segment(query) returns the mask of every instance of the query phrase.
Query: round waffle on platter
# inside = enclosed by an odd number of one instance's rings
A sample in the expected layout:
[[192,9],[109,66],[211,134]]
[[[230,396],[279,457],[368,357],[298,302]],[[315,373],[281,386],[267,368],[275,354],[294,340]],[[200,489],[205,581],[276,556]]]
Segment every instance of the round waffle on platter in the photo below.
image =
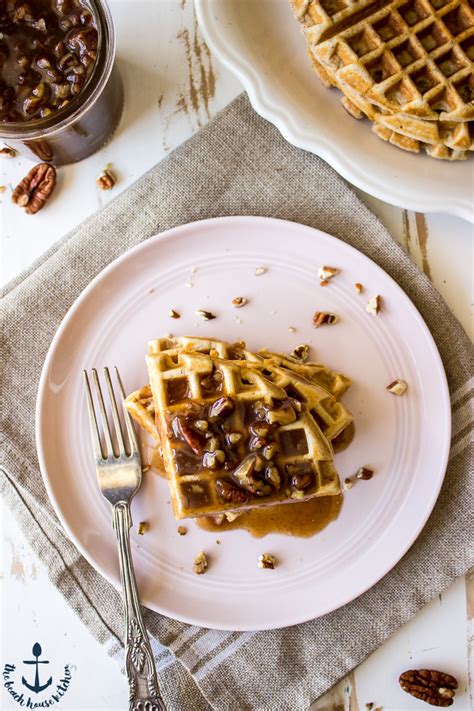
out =
[[355,119],[365,116],[374,122],[373,130],[380,137],[403,149],[416,152],[423,148],[430,156],[450,160],[466,159],[473,143],[474,93],[473,65],[474,47],[474,15],[467,0],[393,0],[377,2],[362,0],[349,3],[345,0],[292,0],[292,5],[299,20],[303,23],[308,49],[316,72],[325,86],[336,86],[343,94],[342,105]]

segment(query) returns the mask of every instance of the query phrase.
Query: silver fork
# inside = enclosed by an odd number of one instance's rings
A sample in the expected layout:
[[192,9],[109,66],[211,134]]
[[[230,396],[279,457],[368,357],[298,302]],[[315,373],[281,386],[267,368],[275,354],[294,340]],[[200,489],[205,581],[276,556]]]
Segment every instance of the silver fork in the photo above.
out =
[[119,372],[115,367],[128,439],[128,447],[126,447],[113,386],[108,368],[103,368],[110,402],[115,437],[118,447],[118,455],[114,453],[113,437],[96,368],[91,371],[102,422],[105,452],[103,448],[88,374],[83,370],[89,414],[93,449],[99,486],[102,493],[112,506],[113,525],[117,534],[125,616],[125,644],[126,670],[130,689],[129,711],[167,711],[159,691],[154,660],[141,612],[130,547],[130,529],[132,524],[130,504],[141,484],[142,478],[141,460],[134,428],[130,416],[123,405],[125,394]]

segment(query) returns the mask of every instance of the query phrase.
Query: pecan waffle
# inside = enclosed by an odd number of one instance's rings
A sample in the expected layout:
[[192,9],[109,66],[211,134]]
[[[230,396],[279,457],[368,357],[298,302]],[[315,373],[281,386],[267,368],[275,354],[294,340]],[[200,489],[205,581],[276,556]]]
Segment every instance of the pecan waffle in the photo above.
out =
[[166,352],[147,355],[147,362],[165,466],[167,470],[175,516],[179,518],[205,515],[297,500],[340,492],[339,478],[332,462],[332,448],[306,407],[264,376],[261,371],[240,361],[222,360],[203,353],[181,351],[172,357]]
[[303,24],[309,51],[316,71],[325,86],[335,86],[343,92],[343,106],[356,118],[366,116],[374,122],[373,130],[377,135],[401,148],[416,152],[423,148],[430,156],[452,160],[465,159],[472,148],[472,120],[474,116],[474,84],[472,70],[474,51],[474,16],[467,0],[375,0],[291,0],[296,15]]
[[319,384],[324,374],[324,383],[341,395],[351,383],[348,379],[316,364],[302,364],[292,358],[263,351],[259,354],[249,353],[243,343],[229,344],[218,340],[182,337],[177,339],[159,339],[150,343],[147,361],[151,386],[145,386],[128,397],[126,404],[133,417],[159,442],[169,479],[174,511],[177,518],[216,514],[340,493],[339,479],[333,464],[333,450],[329,441],[338,436],[352,421],[352,416],[330,392]]
[[341,102],[346,111],[356,119],[366,117],[373,122],[372,129],[378,136],[402,149],[418,153],[422,148],[433,157],[451,160],[462,160],[468,158],[468,151],[474,150],[474,121],[433,121],[401,114],[390,114],[372,103],[365,97],[358,94],[350,87],[340,80],[331,68],[322,66],[312,57],[314,67],[324,84],[338,88],[343,94]]
[[[335,372],[323,365],[311,362],[303,363],[292,357],[271,352],[267,349],[261,350],[256,354],[252,353],[246,349],[245,343],[241,342],[231,344],[215,339],[206,339],[195,337],[158,338],[149,343],[149,354],[165,352],[175,358],[180,350],[195,351],[208,354],[212,353],[226,360],[245,361],[250,364],[259,364],[263,371],[267,363],[267,373],[272,377],[278,377],[274,373],[274,366],[288,370],[324,390],[338,400],[347,390],[351,384],[350,378],[341,373]],[[134,420],[158,442],[160,438],[156,425],[154,404],[150,386],[146,385],[127,396],[126,405]],[[339,433],[353,418],[344,410]],[[332,439],[333,426],[331,431],[326,431],[325,436]],[[321,394],[320,390],[316,392]]]

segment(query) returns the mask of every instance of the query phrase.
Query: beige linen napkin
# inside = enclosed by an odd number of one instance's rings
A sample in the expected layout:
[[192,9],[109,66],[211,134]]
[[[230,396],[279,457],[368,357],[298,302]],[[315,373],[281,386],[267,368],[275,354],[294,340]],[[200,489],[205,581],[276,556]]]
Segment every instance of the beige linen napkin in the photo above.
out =
[[[107,651],[121,661],[122,615],[119,595],[79,554],[62,530],[47,497],[39,471],[34,440],[35,399],[41,368],[53,335],[72,303],[97,273],[126,250],[160,231],[197,219],[236,214],[265,215],[297,221],[331,233],[370,256],[400,284],[419,309],[437,342],[447,373],[452,398],[453,436],[448,472],[438,503],[424,530],[402,561],[373,588],[346,606],[322,618],[286,630],[252,633],[210,631],[176,622],[147,610],[145,617],[153,642],[162,689],[169,709],[177,711],[211,709],[222,711],[301,711],[359,663],[430,600],[473,564],[472,462],[469,452],[472,384],[469,340],[441,297],[350,187],[323,161],[286,143],[276,129],[253,112],[245,96],[241,96],[201,131],[134,184],[107,207],[76,228],[2,292],[2,491],[35,551],[48,568],[50,579]],[[388,680],[396,670],[386,670]]]

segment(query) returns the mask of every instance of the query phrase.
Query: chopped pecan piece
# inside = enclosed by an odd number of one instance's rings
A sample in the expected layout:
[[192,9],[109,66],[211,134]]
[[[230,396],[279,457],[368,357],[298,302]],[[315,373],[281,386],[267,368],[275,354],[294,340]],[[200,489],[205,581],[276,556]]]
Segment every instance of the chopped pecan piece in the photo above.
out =
[[208,566],[207,560],[205,555],[203,551],[200,551],[195,558],[194,563],[193,570],[196,575],[204,574]]
[[264,267],[258,267],[257,269],[256,267],[255,274],[256,276],[260,276],[266,273],[267,269]]
[[309,344],[300,344],[293,349],[291,353],[292,357],[304,363],[308,359],[309,351]]
[[149,530],[149,523],[144,521],[138,523],[138,534],[141,535],[142,535]]
[[240,308],[244,306],[248,303],[248,300],[244,297],[239,296],[232,299],[232,305],[236,308]]
[[215,484],[217,493],[221,500],[229,503],[244,504],[247,502],[249,497],[247,492],[238,487],[236,484],[229,480],[223,479],[217,479]]
[[397,379],[389,384],[386,389],[393,394],[399,396],[403,395],[407,391],[408,387],[407,383],[401,379]]
[[358,471],[357,470],[356,478],[362,480],[369,480],[373,477],[374,473],[374,471],[368,468],[364,467],[360,467]]
[[354,483],[352,479],[350,478],[345,478],[343,485],[343,489],[346,490],[347,490],[351,489],[354,485]]
[[325,312],[315,312],[313,318],[313,322],[315,329],[325,324],[332,325],[338,322],[338,316],[334,314]]
[[177,529],[179,535],[182,536],[186,535],[187,531],[187,530],[184,525],[179,525]]
[[280,406],[273,409],[268,409],[265,416],[268,423],[273,424],[278,423],[276,424],[284,425],[293,423],[297,418],[297,416],[294,409],[290,401],[284,401]]
[[311,472],[307,471],[303,472],[298,472],[293,474],[291,482],[293,487],[298,491],[303,491],[312,483],[313,477]]
[[21,207],[24,207],[26,213],[31,215],[37,213],[43,206],[52,193],[56,184],[56,171],[54,167],[45,163],[40,163],[32,168],[22,181],[17,185],[12,194],[12,201]]
[[258,567],[262,569],[274,569],[276,564],[276,557],[268,553],[264,553],[259,556],[258,563]]
[[206,321],[212,320],[216,318],[216,316],[210,312],[203,309],[198,309],[195,311],[196,315],[200,316]]
[[318,268],[318,276],[320,280],[326,281],[332,278],[339,273],[339,269],[325,265]]
[[375,316],[379,313],[382,307],[382,300],[380,295],[377,294],[372,297],[369,300],[366,308],[367,312]]
[[213,418],[214,417],[218,417],[224,414],[227,414],[233,411],[235,406],[234,401],[229,397],[222,397],[217,400],[210,406],[209,411],[209,416]]
[[354,284],[354,288],[355,288],[357,294],[358,294],[362,293],[364,287],[363,286],[361,283],[358,282]]
[[206,420],[198,419],[200,420],[196,420],[193,424],[194,428],[198,430],[200,432],[205,432],[208,430],[209,424]]
[[116,183],[116,177],[113,172],[109,169],[105,168],[99,176],[96,181],[98,186],[101,190],[109,190],[113,188]]
[[170,310],[168,314],[171,318],[175,319],[179,319],[180,317],[180,313],[173,309],[170,309]]
[[441,707],[446,707],[453,704],[453,698],[458,685],[457,680],[452,676],[448,674],[434,670],[422,669],[418,670],[409,670],[400,675],[399,682],[402,689],[413,696],[431,705]]
[[231,523],[241,516],[243,512],[225,512],[224,516],[227,521]]
[[266,467],[264,474],[265,479],[270,485],[274,490],[279,490],[281,486],[281,477],[279,471],[277,467],[273,465],[270,465]]
[[250,454],[243,460],[233,473],[233,477],[240,486],[251,493],[260,496],[265,496],[271,493],[272,489],[269,484],[254,476],[254,471],[256,470],[257,456],[254,454]]

